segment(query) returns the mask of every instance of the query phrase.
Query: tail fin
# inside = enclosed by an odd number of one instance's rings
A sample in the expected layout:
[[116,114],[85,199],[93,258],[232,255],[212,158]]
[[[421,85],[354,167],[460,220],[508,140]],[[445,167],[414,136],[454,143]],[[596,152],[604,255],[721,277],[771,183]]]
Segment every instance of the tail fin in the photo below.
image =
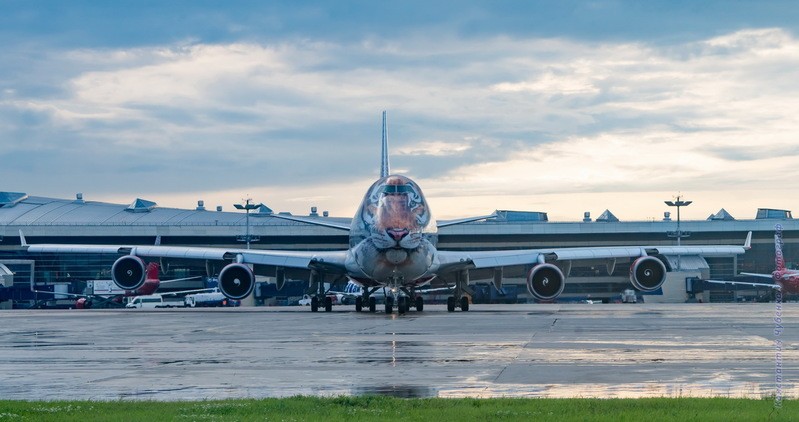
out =
[[27,240],[26,239],[24,235],[22,230],[20,228],[19,232],[20,238],[20,243],[22,247],[24,247],[28,246]]
[[778,223],[775,227],[775,261],[776,271],[780,271],[785,270],[785,262],[782,250],[784,244],[782,235],[783,227]]
[[386,177],[390,174],[390,170],[388,152],[387,127],[386,115],[386,111],[383,111],[382,116],[382,154],[380,178]]

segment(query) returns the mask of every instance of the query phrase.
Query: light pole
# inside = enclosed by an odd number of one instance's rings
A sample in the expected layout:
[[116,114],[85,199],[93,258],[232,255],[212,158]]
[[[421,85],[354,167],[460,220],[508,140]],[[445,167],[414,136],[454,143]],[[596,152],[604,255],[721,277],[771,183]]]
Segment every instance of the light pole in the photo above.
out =
[[[681,230],[680,223],[680,208],[686,206],[690,205],[693,201],[683,201],[680,194],[675,197],[676,201],[664,201],[666,205],[677,208],[677,229],[676,233],[672,236],[672,232],[668,233],[669,237],[677,237],[677,246],[681,246],[681,237],[689,237],[690,233],[683,234]],[[677,260],[677,270],[680,271],[680,255],[678,255]]]
[[250,234],[249,219],[249,214],[251,210],[256,209],[262,206],[264,204],[251,204],[252,199],[247,198],[244,205],[238,204],[234,204],[234,208],[241,210],[245,210],[246,214],[245,220],[246,222],[246,235],[242,238],[241,236],[237,236],[237,241],[246,241],[246,249],[250,249],[250,244],[251,240],[257,240],[257,238],[253,238]]

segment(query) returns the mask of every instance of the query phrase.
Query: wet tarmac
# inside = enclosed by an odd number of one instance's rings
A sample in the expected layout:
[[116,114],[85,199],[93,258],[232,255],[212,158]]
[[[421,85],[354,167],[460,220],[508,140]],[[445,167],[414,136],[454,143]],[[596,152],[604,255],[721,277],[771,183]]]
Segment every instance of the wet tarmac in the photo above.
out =
[[[782,331],[775,337],[775,304],[662,304],[474,305],[471,311],[448,313],[443,306],[425,306],[425,312],[400,315],[356,313],[349,307],[336,307],[332,313],[310,313],[307,308],[269,308],[138,310],[0,311],[0,398],[32,400],[80,399],[103,400],[132,399],[167,400],[279,397],[298,395],[339,395],[384,394],[402,397],[634,397],[685,396],[768,397],[777,394],[776,371],[781,372],[783,397],[799,398],[799,304],[789,302],[782,307]],[[775,339],[781,341],[781,351],[775,347]]]

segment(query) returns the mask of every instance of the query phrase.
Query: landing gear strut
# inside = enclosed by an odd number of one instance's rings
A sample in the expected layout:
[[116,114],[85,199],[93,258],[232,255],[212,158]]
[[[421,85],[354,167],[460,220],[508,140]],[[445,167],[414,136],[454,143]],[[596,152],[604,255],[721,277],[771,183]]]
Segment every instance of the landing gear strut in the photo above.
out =
[[468,271],[462,271],[456,275],[456,286],[454,295],[448,298],[447,303],[447,308],[448,312],[454,312],[456,307],[460,307],[461,311],[465,312],[469,311],[469,293],[468,289],[469,275]]
[[314,295],[311,299],[311,312],[318,312],[320,305],[324,307],[325,312],[332,312],[333,298],[329,296],[327,296],[323,282],[324,278],[324,274],[320,274],[316,270],[312,270],[310,275],[308,293]]

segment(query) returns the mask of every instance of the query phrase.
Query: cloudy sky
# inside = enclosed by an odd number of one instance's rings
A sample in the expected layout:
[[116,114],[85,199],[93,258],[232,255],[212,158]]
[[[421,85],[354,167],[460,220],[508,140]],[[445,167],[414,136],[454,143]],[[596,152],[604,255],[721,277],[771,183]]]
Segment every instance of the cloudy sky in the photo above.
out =
[[296,1],[274,2],[248,1],[44,1],[0,0],[0,190],[66,198],[83,191],[85,199],[128,203],[138,196],[168,207],[193,208],[198,199],[228,209],[248,196],[277,210],[303,214],[313,205],[336,216],[351,216],[379,169],[380,112],[388,110],[393,171],[411,176],[423,187],[435,214],[444,219],[507,209],[547,211],[551,220],[576,221],[588,210],[595,217],[608,207],[622,220],[660,219],[667,208],[662,202],[680,193],[695,203],[683,211],[685,218],[702,219],[724,207],[736,218],[753,218],[757,207],[799,209],[799,69],[799,10],[792,1],[440,1]]

